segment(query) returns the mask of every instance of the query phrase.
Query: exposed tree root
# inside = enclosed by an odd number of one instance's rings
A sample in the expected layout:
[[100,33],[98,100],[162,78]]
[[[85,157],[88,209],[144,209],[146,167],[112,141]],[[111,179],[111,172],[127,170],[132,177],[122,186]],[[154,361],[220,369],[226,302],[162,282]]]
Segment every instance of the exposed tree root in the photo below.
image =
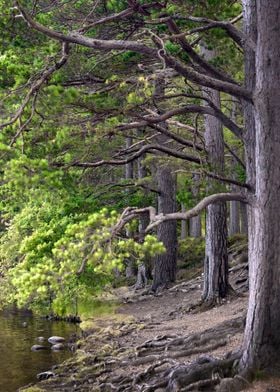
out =
[[[105,350],[103,355],[92,358],[85,357],[87,368],[86,375],[90,374],[88,368],[92,376],[89,382],[85,385],[85,380],[72,380],[62,383],[60,377],[60,389],[47,389],[61,392],[73,390],[84,391],[117,392],[148,392],[203,391],[213,392],[224,377],[229,378],[234,376],[234,365],[239,356],[238,354],[232,354],[223,359],[217,359],[208,355],[204,355],[190,362],[188,360],[191,356],[212,351],[226,344],[230,336],[242,331],[244,319],[240,317],[221,324],[202,333],[196,333],[182,337],[173,334],[161,335],[147,341],[133,349],[125,349],[120,347],[116,350]],[[55,379],[51,380],[49,385],[55,385]]]

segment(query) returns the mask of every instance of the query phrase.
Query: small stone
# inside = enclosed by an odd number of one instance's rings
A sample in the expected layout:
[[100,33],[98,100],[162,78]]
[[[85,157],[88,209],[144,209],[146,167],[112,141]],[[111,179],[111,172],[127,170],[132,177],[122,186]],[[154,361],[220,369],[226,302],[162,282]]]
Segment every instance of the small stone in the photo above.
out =
[[27,327],[28,323],[27,325],[27,322],[23,322],[22,325],[23,327]]
[[40,337],[37,337],[37,339],[40,343],[41,342],[45,341],[45,338],[42,336],[38,336]]
[[37,374],[37,379],[40,380],[45,380],[51,378],[49,377],[54,377],[55,374],[54,373],[50,371],[45,371],[47,372],[44,372]]
[[34,345],[31,347],[31,351],[35,351],[46,350],[47,348],[46,346],[38,345]]
[[62,337],[58,336],[53,336],[49,338],[48,337],[48,342],[52,344],[55,344],[64,342],[66,340]]

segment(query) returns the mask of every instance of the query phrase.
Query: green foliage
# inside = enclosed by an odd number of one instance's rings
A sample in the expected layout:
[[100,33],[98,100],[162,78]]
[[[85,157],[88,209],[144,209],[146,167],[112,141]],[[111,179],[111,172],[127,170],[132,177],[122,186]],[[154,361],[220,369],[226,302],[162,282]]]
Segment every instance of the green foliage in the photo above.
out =
[[199,265],[201,266],[204,258],[205,250],[205,240],[202,238],[197,238],[187,237],[186,239],[182,240],[179,241],[179,248],[178,252],[180,261],[180,267],[183,268],[189,268],[194,266]]
[[[114,279],[114,269],[122,270],[128,259],[133,258],[135,263],[165,251],[163,245],[149,234],[141,245],[134,238],[111,237],[111,228],[118,220],[120,211],[128,205],[142,207],[155,204],[155,194],[144,192],[137,187],[126,188],[123,179],[123,168],[116,167],[81,170],[70,165],[75,162],[92,162],[111,158],[124,148],[124,136],[117,127],[122,123],[140,119],[156,108],[161,112],[188,103],[184,96],[157,102],[154,98],[155,76],[163,65],[159,58],[154,59],[130,50],[101,52],[72,44],[67,64],[47,79],[37,93],[27,104],[20,119],[2,130],[0,136],[0,190],[1,202],[0,269],[3,276],[0,301],[40,309],[51,306],[55,312],[64,313],[75,298],[83,299],[101,290]],[[61,55],[61,44],[29,28],[22,18],[15,18],[18,11],[13,9],[13,2],[0,0],[1,15],[0,20],[0,96],[3,121],[9,119],[20,107],[33,82],[39,78],[43,71],[56,64]],[[186,32],[199,25],[186,19],[191,9],[194,16],[205,16],[216,20],[230,19],[240,13],[240,4],[213,0],[179,2],[175,4],[168,3],[164,10],[151,0],[139,0],[140,5],[155,4],[148,12],[136,13],[128,18],[94,26],[86,32],[86,36],[101,39],[134,40],[155,48],[150,36],[143,28],[145,22],[166,14],[184,16],[175,20],[181,31]],[[97,3],[92,14],[92,1],[84,0],[63,3],[62,7],[48,6],[26,0],[23,5],[41,23],[60,32],[80,31],[82,21],[86,24],[93,16],[95,20],[120,12],[128,7],[127,0],[109,0]],[[217,56],[212,60],[213,65],[234,76],[241,82],[243,77],[242,57],[222,29],[203,32],[205,43],[217,50]],[[194,197],[192,190],[193,180],[191,174],[178,175],[177,200],[189,209],[204,195],[207,180],[200,179],[198,194]],[[165,24],[156,22],[148,25],[149,29],[164,39],[166,52],[180,61],[189,62],[189,57],[179,44],[166,39],[171,35]],[[195,264],[203,258],[203,240],[189,239],[180,244],[180,256]],[[166,78],[166,94],[193,93],[193,88],[182,77]],[[190,114],[174,117],[186,125],[193,125],[196,120],[199,131],[203,120]],[[150,171],[160,160],[166,162],[166,156],[154,158],[147,154],[145,164]],[[225,140],[240,152],[244,147],[225,130]],[[170,124],[170,130],[190,139],[189,133],[183,129],[174,127]],[[245,181],[245,172],[238,166],[235,173],[240,181]],[[153,142],[150,128],[145,130],[146,143]],[[135,220],[130,226],[130,232],[136,232],[138,224]],[[177,160],[168,157],[170,165],[176,169]],[[84,273],[76,273],[85,260]],[[201,99],[192,99],[190,103],[201,104]],[[192,166],[185,162],[185,168],[191,172]],[[185,35],[189,42],[197,37]],[[112,183],[121,187],[106,188]],[[217,182],[217,191],[223,190]],[[150,177],[141,180],[150,182]],[[223,109],[228,116],[229,109]],[[26,126],[19,131],[26,121]]]
[[[122,270],[126,259],[131,257],[140,262],[148,256],[152,256],[164,252],[164,247],[153,235],[146,235],[143,245],[132,239],[121,239],[112,237],[111,230],[120,218],[116,212],[103,209],[95,213],[66,216],[62,205],[53,204],[54,199],[40,206],[35,204],[27,206],[15,217],[6,233],[2,237],[0,245],[2,270],[9,266],[7,277],[10,287],[9,302],[16,302],[18,306],[27,306],[37,310],[50,305],[58,313],[63,313],[74,297],[81,299],[97,292],[107,283],[111,281],[114,269]],[[83,273],[77,274],[78,270],[86,259],[86,264]]]

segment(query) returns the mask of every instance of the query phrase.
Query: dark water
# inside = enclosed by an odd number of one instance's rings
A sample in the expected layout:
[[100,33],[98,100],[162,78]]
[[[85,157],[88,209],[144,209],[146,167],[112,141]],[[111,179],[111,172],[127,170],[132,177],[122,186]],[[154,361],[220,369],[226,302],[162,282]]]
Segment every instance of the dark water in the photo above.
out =
[[[47,338],[54,335],[63,337],[67,340],[74,333],[80,333],[79,327],[73,324],[62,322],[54,322],[31,316],[29,313],[17,311],[4,311],[0,313],[0,392],[15,392],[21,387],[36,381],[36,375],[41,372],[50,370],[53,365],[61,362],[72,355],[70,351],[66,350],[58,352],[54,352],[49,348],[47,350],[32,352],[30,347],[35,344],[41,344],[50,347],[51,345],[46,341],[43,343],[39,343],[36,338],[41,335]],[[24,322],[28,323],[26,327],[22,326]]]

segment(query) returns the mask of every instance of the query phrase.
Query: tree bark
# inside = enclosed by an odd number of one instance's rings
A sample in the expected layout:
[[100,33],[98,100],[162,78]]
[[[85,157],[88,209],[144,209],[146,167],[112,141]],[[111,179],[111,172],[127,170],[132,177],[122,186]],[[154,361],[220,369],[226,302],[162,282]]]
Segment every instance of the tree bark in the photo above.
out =
[[[256,186],[252,212],[254,225],[254,237],[249,231],[250,281],[249,305],[244,340],[243,355],[240,366],[247,371],[261,369],[269,370],[279,365],[280,343],[280,313],[279,309],[280,287],[280,210],[279,206],[280,190],[280,144],[279,123],[280,101],[280,54],[279,37],[280,15],[279,1],[271,0],[268,6],[265,0],[256,0],[257,10],[258,34],[256,57],[255,121],[256,125]],[[253,13],[253,7],[249,11]]]
[[[189,223],[190,227],[190,236],[196,238],[202,237],[201,236],[201,217],[199,214],[198,216],[191,218]],[[196,203],[198,198],[199,188],[197,183],[199,180],[199,175],[195,174],[197,175],[193,175],[193,180],[192,193],[195,200]]]
[[[232,236],[236,234],[240,233],[240,203],[236,201],[233,201],[229,203],[230,208],[229,221],[229,236]],[[232,178],[236,180],[236,174],[237,162],[236,160],[233,156],[231,160],[232,174]],[[232,113],[231,115],[232,121],[236,123],[236,115],[237,107],[236,102],[233,98],[232,103]],[[233,185],[232,184],[231,189],[233,192],[237,192],[240,190],[237,186]]]
[[[137,270],[137,276],[135,285],[135,289],[140,289],[145,287],[148,283],[148,279],[152,279],[152,275],[151,270],[152,270],[151,263],[151,258],[146,258],[146,260],[138,265]],[[145,236],[145,231],[150,221],[149,217],[149,213],[145,213],[140,215],[139,224],[139,241],[142,242]],[[145,166],[143,163],[145,156],[143,156],[138,159],[137,164],[137,172],[138,179],[144,179],[147,175],[147,171]],[[148,191],[144,189],[144,197],[147,196]],[[141,129],[138,133],[139,136],[143,136]]]
[[[181,223],[181,237],[180,235],[181,240],[182,240],[186,239],[189,233],[189,231],[188,222],[186,220],[182,220]],[[182,212],[186,212],[186,209],[183,203],[181,203],[181,210]]]
[[[225,202],[218,202],[207,207],[206,214],[206,241],[204,271],[204,286],[202,300],[210,304],[218,302],[228,294],[228,264],[227,241],[227,211]],[[212,116],[205,116],[205,142],[208,159],[212,171],[218,174],[223,174],[224,168],[224,150],[223,131],[221,122],[216,118]],[[220,107],[220,94],[216,91],[208,89],[204,90],[204,94],[218,107]],[[208,190],[212,193],[220,186],[215,180],[211,180]],[[204,48],[203,50],[206,60],[213,58],[214,53]]]
[[[229,231],[229,235],[232,236],[239,233],[240,231],[240,207],[239,202],[233,201],[231,202],[230,203],[230,214]],[[236,190],[233,186],[232,188],[232,192],[236,191]]]
[[[127,279],[131,279],[135,277],[137,273],[137,269],[133,260],[134,259],[128,259],[125,274]],[[125,165],[125,179],[128,180],[133,179],[133,162],[130,162]],[[132,137],[126,137],[125,142],[126,149],[128,149],[132,144]],[[129,236],[130,238],[131,234],[126,226],[126,234],[128,238]]]
[[[161,223],[157,229],[158,240],[163,242],[166,250],[164,254],[155,257],[154,266],[154,274],[153,278],[152,291],[157,291],[158,289],[167,287],[169,283],[174,282],[176,278],[177,258],[177,225],[175,221]],[[176,212],[177,208],[176,197],[176,177],[172,172],[172,168],[168,162],[160,161],[156,163],[156,176],[157,188],[159,192],[157,200],[158,208],[158,213],[168,214],[166,213]],[[164,95],[165,87],[165,80],[159,77],[155,82],[155,98]],[[162,134],[157,137],[157,144],[164,144],[168,139],[167,135]],[[162,126],[167,128],[167,123],[163,123]]]
[[[130,162],[125,165],[125,179],[133,179],[133,162]],[[126,149],[129,149],[131,147],[133,139],[131,139],[133,138],[128,136],[127,138],[126,136]]]
[[240,232],[243,234],[247,236],[248,234],[248,222],[247,209],[247,205],[244,203],[240,202]]
[[[169,283],[174,282],[176,278],[177,254],[177,228],[176,221],[162,222],[157,229],[158,241],[162,241],[166,249],[166,253],[155,257],[154,275],[152,289],[154,292],[159,288],[168,286]],[[175,177],[171,170],[169,164],[163,165],[162,164],[158,166],[156,175],[159,192],[158,201],[158,213],[170,213],[176,211],[176,184]]]
[[201,237],[201,216],[199,215],[190,219],[190,237],[198,238]]

